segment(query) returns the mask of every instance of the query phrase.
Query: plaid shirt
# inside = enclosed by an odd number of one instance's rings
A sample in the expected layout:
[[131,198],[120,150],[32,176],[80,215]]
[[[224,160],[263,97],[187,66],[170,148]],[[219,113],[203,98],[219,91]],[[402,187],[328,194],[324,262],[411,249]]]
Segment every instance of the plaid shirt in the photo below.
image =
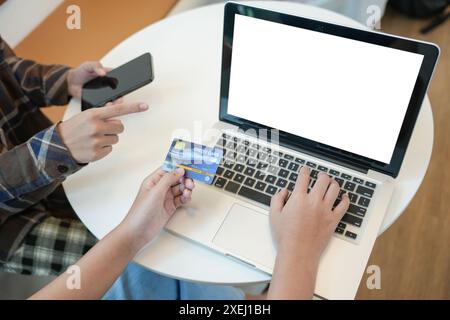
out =
[[75,161],[64,144],[56,128],[43,114],[39,108],[51,105],[64,105],[68,103],[67,75],[68,67],[59,65],[44,65],[17,57],[5,42],[0,37],[0,264],[8,260],[18,247],[29,230],[41,220],[50,215],[65,217],[74,216],[60,184],[67,176],[82,168]]

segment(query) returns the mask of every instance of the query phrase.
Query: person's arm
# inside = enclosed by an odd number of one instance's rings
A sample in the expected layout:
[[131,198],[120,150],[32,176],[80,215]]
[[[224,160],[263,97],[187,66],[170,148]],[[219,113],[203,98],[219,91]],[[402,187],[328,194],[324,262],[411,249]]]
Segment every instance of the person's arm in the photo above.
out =
[[86,82],[98,76],[104,76],[109,69],[102,66],[100,62],[95,61],[85,62],[75,69],[68,66],[55,64],[49,65],[41,64],[32,60],[26,59],[16,56],[14,52],[4,40],[0,36],[0,49],[2,54],[11,71],[14,75],[25,95],[30,101],[30,106],[44,107],[52,105],[66,105],[71,97],[80,98],[82,85]]
[[337,182],[324,173],[320,173],[313,189],[308,193],[308,186],[310,182],[310,170],[304,166],[300,171],[295,188],[288,200],[286,188],[272,198],[270,216],[273,237],[277,245],[278,251],[272,279],[267,296],[268,299],[309,299],[313,297],[317,271],[321,255],[331,238],[337,225],[349,207],[349,200],[346,193],[333,211],[333,206],[338,196],[340,188]]
[[112,104],[102,108],[84,111],[68,120],[37,133],[26,142],[0,154],[0,211],[9,215],[22,212],[26,208],[35,204],[50,194],[68,176],[81,168],[81,163],[87,163],[101,159],[112,151],[112,146],[118,142],[118,136],[124,129],[121,121],[114,118],[124,115],[143,111],[149,109],[146,104],[135,103],[131,104]]
[[143,246],[154,239],[178,207],[190,201],[194,184],[192,180],[183,178],[184,172],[182,168],[169,173],[158,170],[145,179],[133,204],[124,221],[97,244],[83,257],[76,264],[80,271],[81,289],[69,289],[67,283],[71,274],[64,273],[48,285],[33,295],[30,299],[100,299],[112,285],[129,262]]

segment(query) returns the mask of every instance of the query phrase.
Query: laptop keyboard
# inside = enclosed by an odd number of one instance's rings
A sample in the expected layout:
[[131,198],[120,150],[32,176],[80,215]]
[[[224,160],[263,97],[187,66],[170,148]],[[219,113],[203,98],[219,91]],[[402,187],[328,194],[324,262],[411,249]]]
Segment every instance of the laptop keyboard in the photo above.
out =
[[313,187],[320,171],[324,172],[337,181],[341,188],[339,196],[334,205],[338,204],[343,194],[348,193],[350,205],[348,210],[335,230],[336,236],[356,243],[361,233],[363,222],[366,217],[367,210],[376,187],[375,183],[351,175],[316,163],[291,154],[273,150],[269,147],[244,139],[224,133],[215,146],[224,149],[224,156],[215,176],[213,184],[216,187],[265,205],[270,206],[271,197],[283,188],[287,188],[290,194],[293,191],[300,167],[305,165],[311,168],[311,179],[308,191]]

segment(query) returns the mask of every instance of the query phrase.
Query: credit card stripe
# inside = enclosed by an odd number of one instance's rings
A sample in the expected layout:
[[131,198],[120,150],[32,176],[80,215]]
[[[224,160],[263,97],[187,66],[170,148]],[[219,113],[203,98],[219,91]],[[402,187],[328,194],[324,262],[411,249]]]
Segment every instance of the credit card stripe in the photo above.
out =
[[186,170],[195,172],[201,174],[202,174],[213,177],[215,174],[210,173],[197,169],[186,166],[180,164],[176,164],[176,166],[182,168]]

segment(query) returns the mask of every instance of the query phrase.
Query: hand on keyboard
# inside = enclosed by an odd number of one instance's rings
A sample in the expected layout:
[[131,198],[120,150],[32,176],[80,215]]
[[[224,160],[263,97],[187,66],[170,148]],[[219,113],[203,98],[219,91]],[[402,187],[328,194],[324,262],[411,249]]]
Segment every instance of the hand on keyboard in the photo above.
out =
[[337,225],[348,209],[350,201],[348,195],[344,194],[339,204],[333,209],[336,200],[340,190],[339,184],[325,173],[320,172],[317,181],[311,191],[308,194],[308,188],[310,181],[310,169],[305,165],[300,171],[295,187],[291,195],[288,200],[288,191],[284,189],[272,197],[270,211],[270,217],[273,237],[278,247],[278,251],[286,251],[291,255],[299,255],[300,259],[311,261],[317,264],[321,255],[328,243],[335,230]]

